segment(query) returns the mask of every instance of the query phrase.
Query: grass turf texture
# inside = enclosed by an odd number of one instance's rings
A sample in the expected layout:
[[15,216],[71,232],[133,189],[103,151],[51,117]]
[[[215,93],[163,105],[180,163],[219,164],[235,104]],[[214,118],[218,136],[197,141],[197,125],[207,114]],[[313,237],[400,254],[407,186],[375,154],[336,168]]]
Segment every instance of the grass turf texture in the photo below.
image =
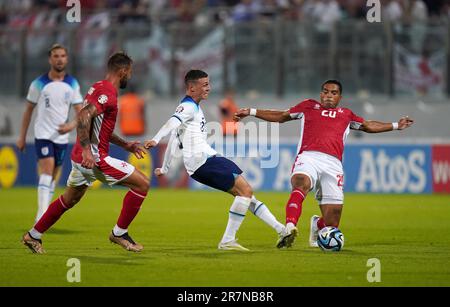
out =
[[[232,198],[225,193],[204,191],[151,190],[130,230],[132,237],[145,246],[143,253],[131,253],[109,243],[108,236],[117,219],[125,191],[121,189],[106,189],[89,191],[81,202],[61,219],[43,238],[46,255],[34,255],[19,242],[22,234],[32,226],[36,210],[36,190],[29,187],[0,191],[0,286],[432,286],[450,286],[450,196],[438,195],[369,195],[347,194],[340,228],[345,236],[344,250],[337,253],[325,253],[318,249],[308,247],[309,217],[320,211],[311,194],[307,197],[299,224],[300,234],[293,248],[286,250],[275,249],[277,237],[275,232],[249,212],[238,234],[239,242],[252,252],[217,251],[217,245],[224,231]],[[256,196],[267,204],[280,221],[284,222],[284,208],[288,193],[260,192]],[[81,283],[68,283],[65,276],[70,268],[66,266],[68,258],[78,258],[81,263]],[[366,276],[369,269],[367,262],[369,258],[378,258],[381,262],[381,283],[368,283]],[[63,191],[57,190],[55,197]]]

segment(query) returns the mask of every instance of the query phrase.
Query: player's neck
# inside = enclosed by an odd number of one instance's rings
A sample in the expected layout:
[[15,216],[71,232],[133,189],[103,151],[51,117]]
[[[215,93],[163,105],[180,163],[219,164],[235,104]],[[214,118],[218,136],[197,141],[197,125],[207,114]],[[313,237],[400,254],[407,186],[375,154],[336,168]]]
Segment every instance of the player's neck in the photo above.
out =
[[191,98],[198,104],[200,103],[202,99],[198,97],[196,97],[190,94],[191,93],[186,93],[186,97],[187,96]]
[[48,74],[49,78],[52,80],[56,81],[60,81],[64,80],[66,73],[65,71],[58,72],[58,71],[51,69]]
[[107,74],[105,80],[109,81],[114,87],[118,92],[119,90],[120,82],[120,78],[112,74]]

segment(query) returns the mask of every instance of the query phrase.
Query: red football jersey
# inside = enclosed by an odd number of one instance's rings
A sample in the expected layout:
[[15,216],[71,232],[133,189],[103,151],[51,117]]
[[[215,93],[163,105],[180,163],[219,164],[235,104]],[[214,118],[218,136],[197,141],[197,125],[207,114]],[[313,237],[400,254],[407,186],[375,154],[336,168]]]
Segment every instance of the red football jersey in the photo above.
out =
[[[92,152],[97,163],[98,162],[108,156],[111,136],[114,130],[118,111],[117,97],[118,93],[116,88],[108,80],[104,80],[95,83],[89,90],[85,97],[84,104],[91,104],[95,106],[98,114],[92,121],[90,139]],[[82,163],[82,149],[77,136],[77,140],[72,151],[71,158],[75,163]]]
[[364,122],[363,118],[356,115],[348,108],[325,108],[318,102],[311,99],[307,99],[289,109],[290,114],[292,119],[298,119],[301,121],[300,138],[297,150],[298,154],[304,151],[316,151],[328,154],[342,160],[345,140],[349,132],[349,129],[359,129],[360,125]]

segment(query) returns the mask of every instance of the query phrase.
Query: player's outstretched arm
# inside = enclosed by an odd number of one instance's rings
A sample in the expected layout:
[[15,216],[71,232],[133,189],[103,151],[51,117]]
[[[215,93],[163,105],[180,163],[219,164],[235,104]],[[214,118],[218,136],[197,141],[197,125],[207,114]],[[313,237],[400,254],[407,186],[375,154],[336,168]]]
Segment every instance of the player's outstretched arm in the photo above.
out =
[[28,130],[32,115],[34,109],[36,105],[35,103],[28,102],[26,106],[26,108],[23,115],[21,128],[19,138],[16,143],[16,145],[20,151],[23,151],[25,147],[26,139],[26,135]]
[[248,116],[254,116],[263,120],[271,122],[276,122],[281,123],[292,120],[292,119],[288,110],[284,111],[280,110],[266,110],[250,108],[244,108],[239,110],[234,115],[234,121],[238,121]]
[[160,141],[160,140],[166,136],[181,125],[181,120],[173,116],[162,126],[162,127],[155,136],[151,139],[144,142],[145,149],[149,149],[156,146]]
[[77,134],[80,144],[83,149],[82,154],[83,160],[81,164],[84,167],[90,169],[94,167],[95,161],[91,151],[90,144],[91,146],[90,138],[90,134],[92,119],[96,117],[98,113],[96,108],[93,104],[88,104],[83,108],[82,108],[78,114],[77,119]]
[[179,150],[179,145],[177,137],[175,132],[172,132],[171,136],[167,145],[166,152],[165,150],[164,159],[161,168],[156,168],[154,172],[154,174],[158,177],[167,173],[170,168],[173,157],[177,154],[177,150]]
[[114,144],[120,147],[121,147],[127,151],[134,154],[136,158],[140,159],[144,158],[146,152],[144,148],[140,143],[140,141],[132,141],[130,142],[126,141],[114,133],[113,133],[110,138],[110,143]]
[[394,130],[403,130],[411,126],[414,122],[414,121],[407,116],[401,118],[398,122],[388,123],[381,122],[377,121],[367,120],[360,126],[359,130],[369,133],[377,133],[386,132]]

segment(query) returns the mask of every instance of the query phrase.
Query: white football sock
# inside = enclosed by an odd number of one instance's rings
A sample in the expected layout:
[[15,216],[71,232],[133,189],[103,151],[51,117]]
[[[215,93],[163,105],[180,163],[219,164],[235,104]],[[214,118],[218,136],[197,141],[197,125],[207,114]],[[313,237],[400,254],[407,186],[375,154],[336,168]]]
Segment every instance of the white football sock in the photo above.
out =
[[38,193],[38,209],[36,218],[36,222],[39,221],[39,220],[46,211],[47,210],[50,203],[50,195],[52,180],[52,176],[45,174],[41,174],[39,178]]
[[246,197],[236,196],[234,201],[230,209],[229,213],[229,217],[227,226],[221,242],[224,243],[235,240],[235,236],[241,225],[250,204],[251,199]]
[[128,232],[128,229],[123,229],[121,228],[116,224],[113,229],[113,234],[118,237],[123,235],[124,234]]
[[249,209],[253,214],[263,221],[268,225],[274,229],[278,234],[281,233],[285,226],[276,219],[275,217],[267,207],[265,204],[255,198],[255,196],[252,196],[251,205],[250,203]]
[[43,234],[39,232],[34,228],[32,228],[29,232],[29,233],[31,236],[33,238],[37,240],[41,239],[42,235]]
[[49,203],[51,203],[53,199],[55,188],[56,183],[55,180],[53,180],[50,187],[50,192]]

